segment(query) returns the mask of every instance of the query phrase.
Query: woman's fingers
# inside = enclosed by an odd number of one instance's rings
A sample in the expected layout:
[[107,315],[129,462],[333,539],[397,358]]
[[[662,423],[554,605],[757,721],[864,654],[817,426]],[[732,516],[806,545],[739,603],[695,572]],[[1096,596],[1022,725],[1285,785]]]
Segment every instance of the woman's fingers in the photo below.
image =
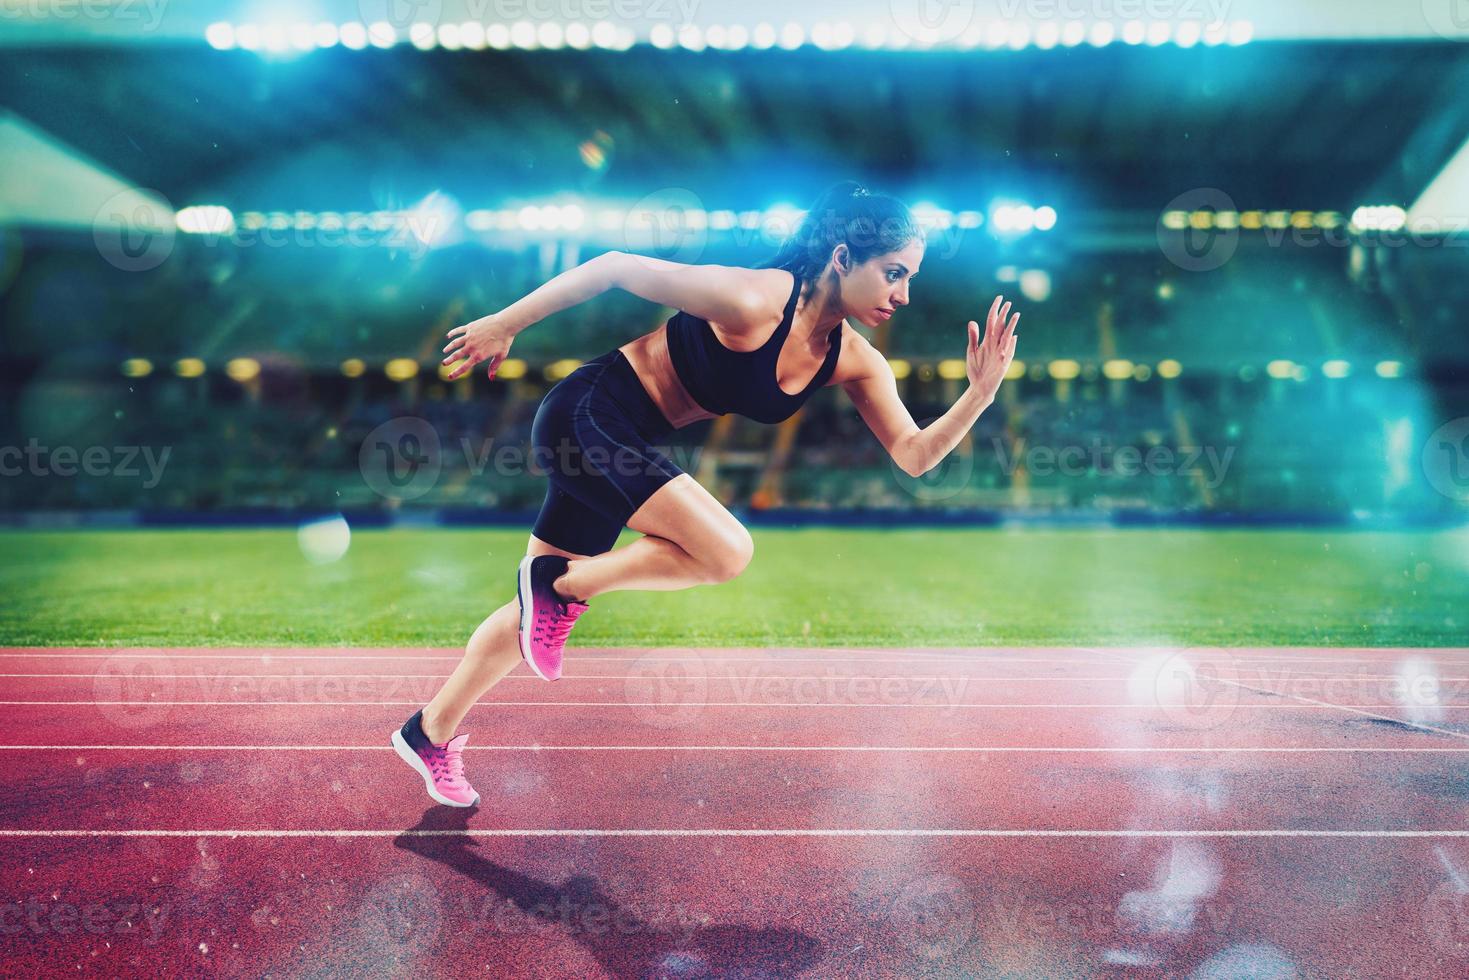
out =
[[453,338],[461,335],[467,331],[467,325],[461,325],[453,328],[445,334],[449,338]]

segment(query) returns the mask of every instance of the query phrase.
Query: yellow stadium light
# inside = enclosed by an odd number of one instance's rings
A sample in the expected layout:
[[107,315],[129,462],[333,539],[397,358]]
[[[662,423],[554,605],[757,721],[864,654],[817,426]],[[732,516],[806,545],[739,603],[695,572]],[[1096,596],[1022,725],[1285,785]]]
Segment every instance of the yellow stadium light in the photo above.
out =
[[1161,378],[1170,379],[1178,377],[1181,373],[1181,364],[1177,360],[1171,359],[1166,359],[1159,362],[1156,369],[1158,374]]
[[1289,379],[1294,376],[1296,365],[1288,359],[1271,360],[1266,367],[1266,372],[1270,377],[1278,379]]
[[184,378],[194,378],[203,375],[205,371],[205,363],[199,358],[184,358],[175,362],[174,369],[177,376]]
[[1070,380],[1076,378],[1080,372],[1080,366],[1077,361],[1070,359],[1060,359],[1049,362],[1048,370],[1051,377],[1056,380]]
[[1401,376],[1403,367],[1402,362],[1389,360],[1378,362],[1376,366],[1376,373],[1383,378],[1396,378]]
[[1337,379],[1347,377],[1350,373],[1350,364],[1346,360],[1336,359],[1325,361],[1321,367],[1322,373],[1325,377]]
[[497,379],[512,380],[524,377],[527,372],[527,363],[521,359],[506,359],[500,364],[495,373]]
[[567,358],[555,361],[545,367],[544,374],[545,378],[553,381],[563,379],[581,366],[582,361]]
[[145,358],[130,358],[121,363],[120,370],[123,375],[130,378],[141,378],[150,375],[153,369],[152,362]]
[[1251,230],[1259,230],[1262,226],[1263,214],[1259,211],[1252,210],[1240,213],[1240,227]]
[[231,379],[241,383],[247,382],[255,378],[260,374],[261,366],[259,362],[252,358],[242,357],[230,360],[226,366],[226,373]]
[[1026,370],[1026,365],[1024,361],[1015,358],[1011,363],[1007,369],[1004,377],[1008,380],[1014,380],[1024,377]]
[[1133,362],[1123,359],[1112,359],[1105,362],[1103,366],[1103,373],[1109,380],[1124,380],[1132,377],[1134,369]]
[[342,362],[340,366],[341,373],[348,378],[356,378],[361,376],[365,371],[365,364],[361,359],[355,358],[350,358]]
[[385,374],[390,380],[401,382],[414,378],[418,374],[420,365],[414,360],[409,358],[396,358],[388,361],[384,367]]
[[955,380],[964,378],[968,375],[965,361],[958,359],[946,359],[939,362],[937,369],[939,377],[948,380]]
[[1133,374],[1133,378],[1140,382],[1149,380],[1152,374],[1152,368],[1146,364],[1137,364],[1134,369]]
[[1189,213],[1184,211],[1176,210],[1164,213],[1162,221],[1163,226],[1171,230],[1183,230],[1188,227],[1189,217]]
[[897,359],[890,359],[888,362],[889,366],[893,373],[895,379],[902,379],[908,377],[911,373],[911,365],[907,360]]
[[[438,377],[442,380],[447,381],[451,380],[449,376],[463,364],[463,361],[447,364],[439,364],[437,370]],[[467,374],[463,377],[470,377]]]

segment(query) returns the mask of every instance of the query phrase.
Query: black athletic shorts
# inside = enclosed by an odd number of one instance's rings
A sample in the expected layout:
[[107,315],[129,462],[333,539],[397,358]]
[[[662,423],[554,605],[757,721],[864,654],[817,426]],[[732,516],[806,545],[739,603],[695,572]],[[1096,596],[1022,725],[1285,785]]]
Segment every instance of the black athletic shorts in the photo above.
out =
[[595,555],[611,549],[629,518],[655,491],[684,471],[651,444],[674,431],[642,384],[623,352],[614,350],[580,366],[548,392],[538,408],[531,427],[532,472],[549,476],[550,484],[532,534],[555,547],[578,554]]

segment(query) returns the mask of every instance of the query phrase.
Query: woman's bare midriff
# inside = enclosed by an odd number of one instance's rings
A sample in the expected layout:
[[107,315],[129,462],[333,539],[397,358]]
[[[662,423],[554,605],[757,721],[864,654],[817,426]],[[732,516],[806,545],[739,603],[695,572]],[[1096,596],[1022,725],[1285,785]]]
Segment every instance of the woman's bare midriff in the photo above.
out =
[[716,418],[715,414],[707,411],[694,400],[678,377],[669,353],[665,324],[619,348],[634,369],[645,389],[671,426],[677,429],[705,419]]

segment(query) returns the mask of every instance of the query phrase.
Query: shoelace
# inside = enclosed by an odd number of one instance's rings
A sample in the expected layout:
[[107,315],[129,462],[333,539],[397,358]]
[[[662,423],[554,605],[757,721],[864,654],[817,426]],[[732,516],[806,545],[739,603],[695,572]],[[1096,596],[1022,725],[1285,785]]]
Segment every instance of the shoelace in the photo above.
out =
[[588,607],[583,605],[573,608],[558,603],[553,611],[537,620],[536,631],[542,639],[551,642],[563,642],[569,633],[576,619]]
[[463,760],[462,753],[459,749],[451,750],[434,747],[429,764],[436,776],[443,776],[446,783],[455,784],[463,782]]

